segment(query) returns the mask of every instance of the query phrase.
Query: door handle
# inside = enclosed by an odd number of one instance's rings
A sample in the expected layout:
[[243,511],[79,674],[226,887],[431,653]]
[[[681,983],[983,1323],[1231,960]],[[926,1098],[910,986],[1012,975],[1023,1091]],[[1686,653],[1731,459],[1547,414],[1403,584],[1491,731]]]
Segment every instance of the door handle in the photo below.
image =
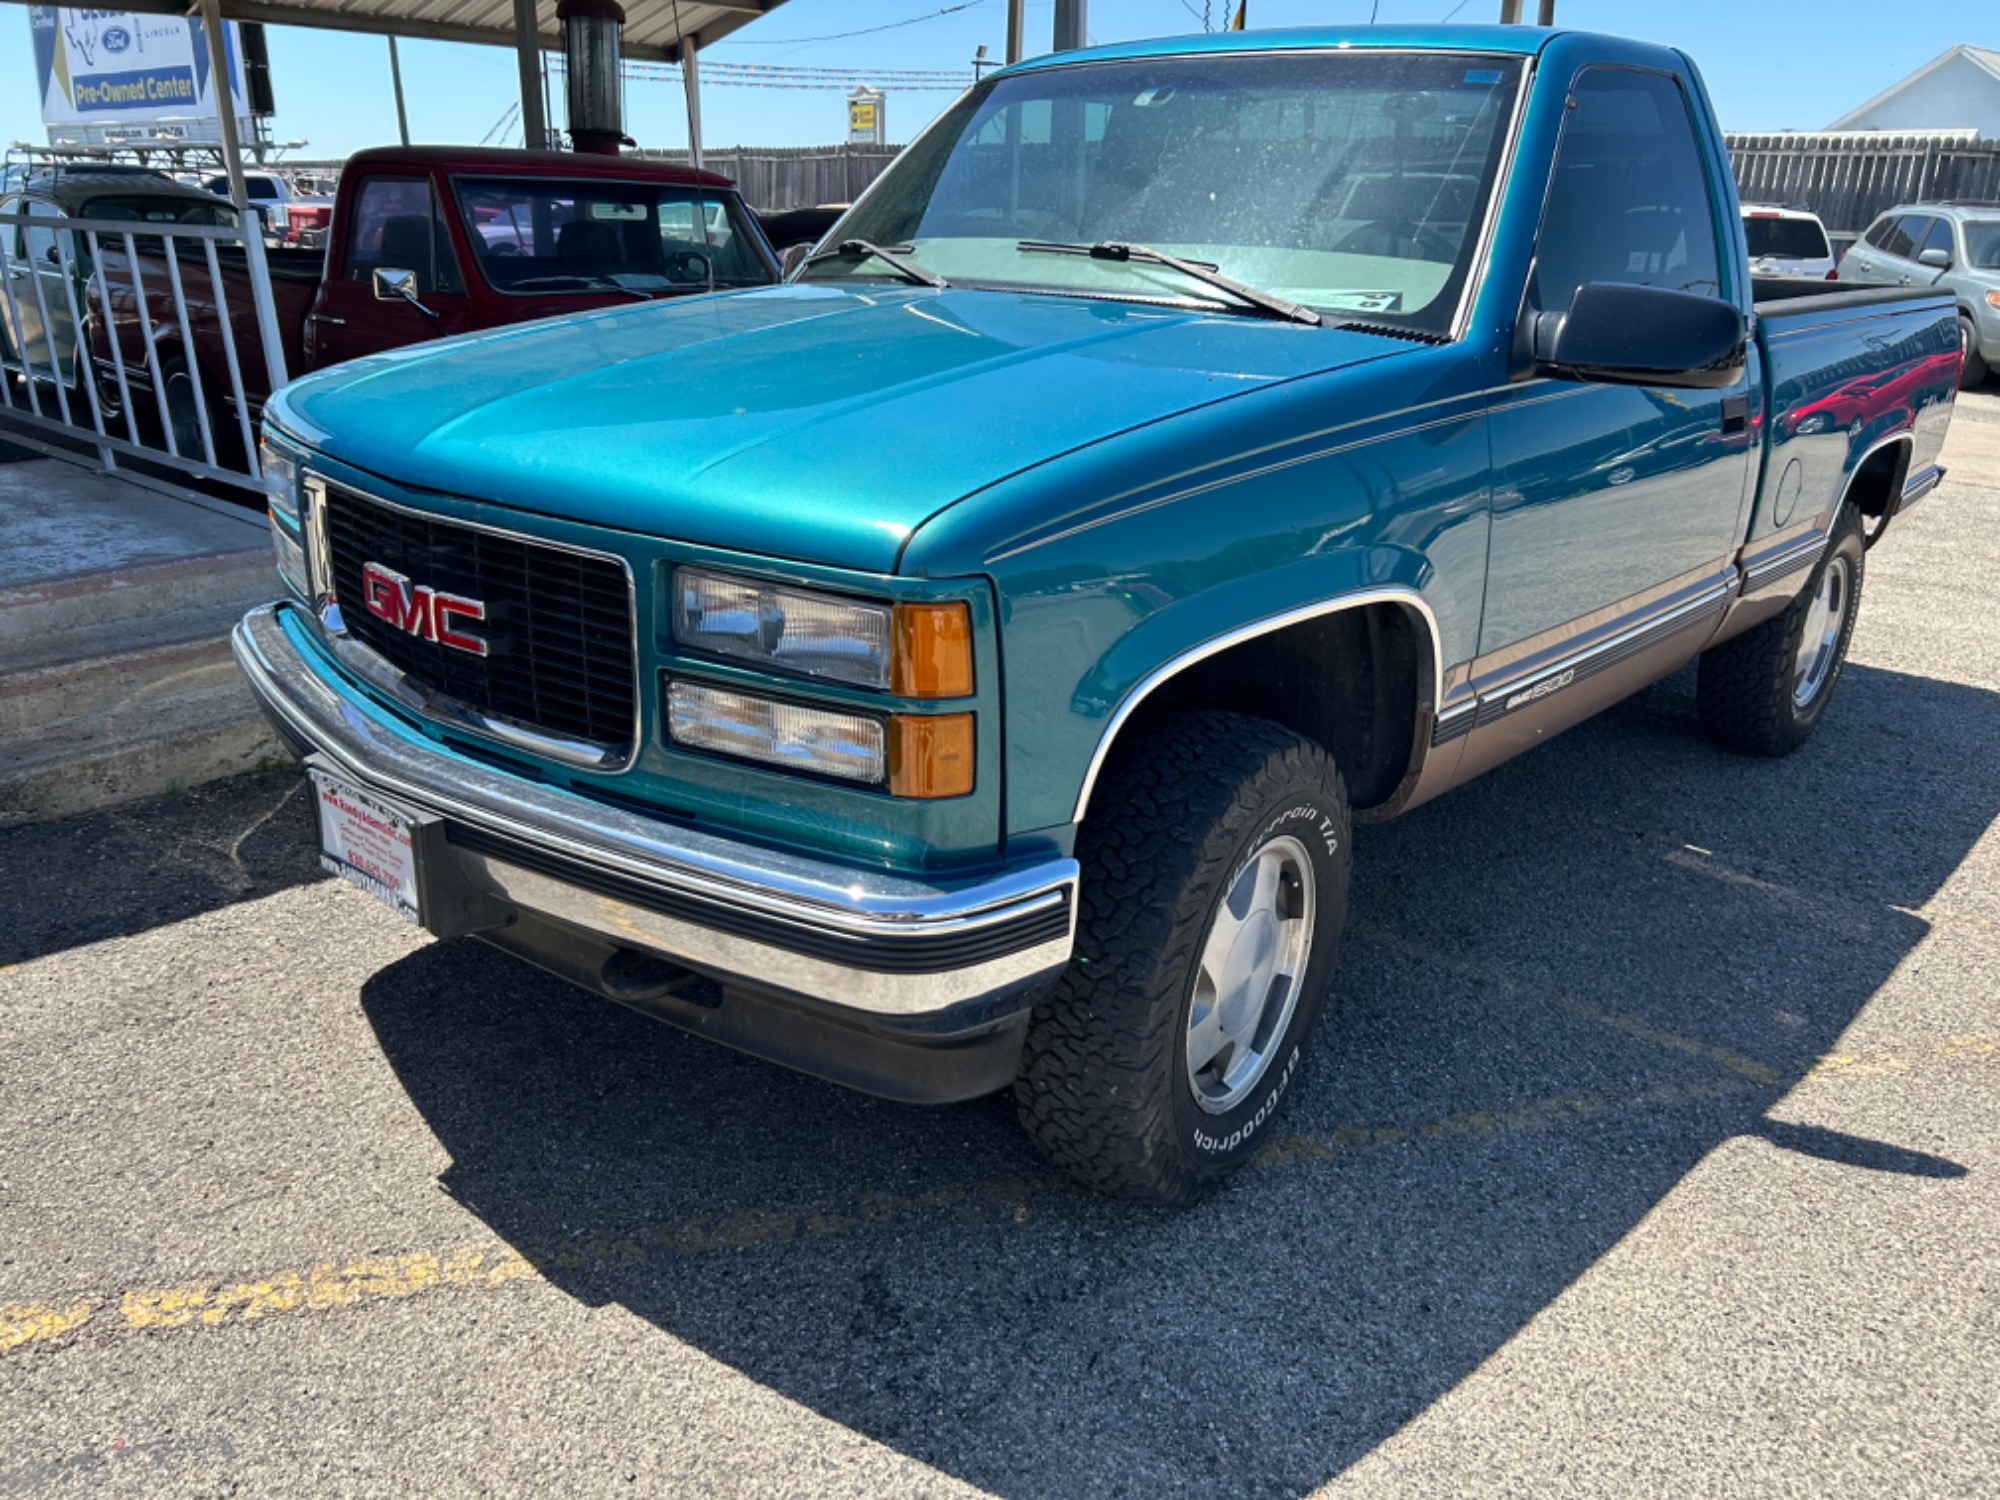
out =
[[1724,397],[1720,404],[1722,434],[1726,436],[1748,431],[1749,401],[1747,394]]
[[346,326],[346,320],[340,317],[319,313],[313,313],[309,320],[317,324],[332,326]]

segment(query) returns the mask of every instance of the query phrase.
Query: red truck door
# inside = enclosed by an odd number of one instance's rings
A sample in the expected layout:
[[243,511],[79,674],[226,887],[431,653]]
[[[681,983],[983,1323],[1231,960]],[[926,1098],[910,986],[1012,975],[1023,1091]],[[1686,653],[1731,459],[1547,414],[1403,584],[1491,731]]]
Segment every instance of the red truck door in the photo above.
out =
[[[370,353],[471,330],[476,326],[452,239],[446,228],[438,197],[427,175],[375,172],[351,184],[343,180],[340,191],[351,194],[344,213],[336,215],[339,241],[330,247],[327,274],[306,322],[306,368],[318,369]],[[406,271],[414,277],[415,299],[377,296],[377,271]]]

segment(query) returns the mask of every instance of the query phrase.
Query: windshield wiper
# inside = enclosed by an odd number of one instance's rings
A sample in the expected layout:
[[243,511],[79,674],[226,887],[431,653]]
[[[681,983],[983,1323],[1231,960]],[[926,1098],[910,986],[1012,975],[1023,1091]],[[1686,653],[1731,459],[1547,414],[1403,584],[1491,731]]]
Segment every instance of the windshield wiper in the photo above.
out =
[[1111,241],[1088,244],[1023,240],[1016,244],[1021,252],[1088,256],[1093,259],[1125,263],[1134,262],[1162,265],[1226,293],[1266,315],[1315,326],[1323,322],[1318,312],[1224,276],[1214,266],[1177,257],[1143,246]]
[[554,289],[572,287],[582,291],[601,290],[616,291],[648,301],[653,300],[649,294],[621,284],[608,278],[579,274],[557,274],[526,278],[508,283],[509,290],[534,289]]
[[905,279],[913,283],[941,289],[949,285],[945,278],[907,258],[900,252],[908,247],[886,248],[861,239],[848,239],[831,249],[818,252],[807,258],[805,266],[831,259],[879,259]]

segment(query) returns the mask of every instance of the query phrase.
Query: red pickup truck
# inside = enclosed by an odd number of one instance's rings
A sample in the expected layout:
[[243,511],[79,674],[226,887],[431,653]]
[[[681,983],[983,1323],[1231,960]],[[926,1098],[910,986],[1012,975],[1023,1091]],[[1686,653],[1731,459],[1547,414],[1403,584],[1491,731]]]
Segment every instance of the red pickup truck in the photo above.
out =
[[[341,173],[325,251],[266,250],[286,370],[293,376],[405,344],[614,304],[774,282],[779,266],[756,221],[727,178],[630,158],[456,147],[384,147],[355,154]],[[180,266],[188,316],[186,340],[169,296],[162,240],[136,242],[152,331],[150,354],[128,257],[119,242],[106,238],[95,271],[102,277],[132,396],[141,416],[154,412],[153,367],[161,373],[180,452],[201,452],[192,362],[224,465],[243,466],[227,358],[210,277],[197,245],[181,244]],[[143,190],[124,184],[88,202],[72,184],[66,218],[157,218],[197,214],[186,222],[216,223],[214,197],[164,183]],[[220,252],[222,291],[253,425],[270,390],[241,249]],[[87,345],[107,413],[118,411],[117,378],[101,294],[85,297]]]

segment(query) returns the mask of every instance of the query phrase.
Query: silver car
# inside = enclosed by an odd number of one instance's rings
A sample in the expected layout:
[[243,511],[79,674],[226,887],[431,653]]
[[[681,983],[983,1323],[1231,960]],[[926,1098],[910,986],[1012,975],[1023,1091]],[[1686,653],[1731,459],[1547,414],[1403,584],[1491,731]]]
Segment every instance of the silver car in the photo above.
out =
[[1990,365],[2000,364],[2000,204],[1934,203],[1898,206],[1879,216],[1841,259],[1837,272],[1839,281],[1881,285],[1934,285],[1953,292],[1958,302],[1962,387],[1975,386],[1985,379]]

